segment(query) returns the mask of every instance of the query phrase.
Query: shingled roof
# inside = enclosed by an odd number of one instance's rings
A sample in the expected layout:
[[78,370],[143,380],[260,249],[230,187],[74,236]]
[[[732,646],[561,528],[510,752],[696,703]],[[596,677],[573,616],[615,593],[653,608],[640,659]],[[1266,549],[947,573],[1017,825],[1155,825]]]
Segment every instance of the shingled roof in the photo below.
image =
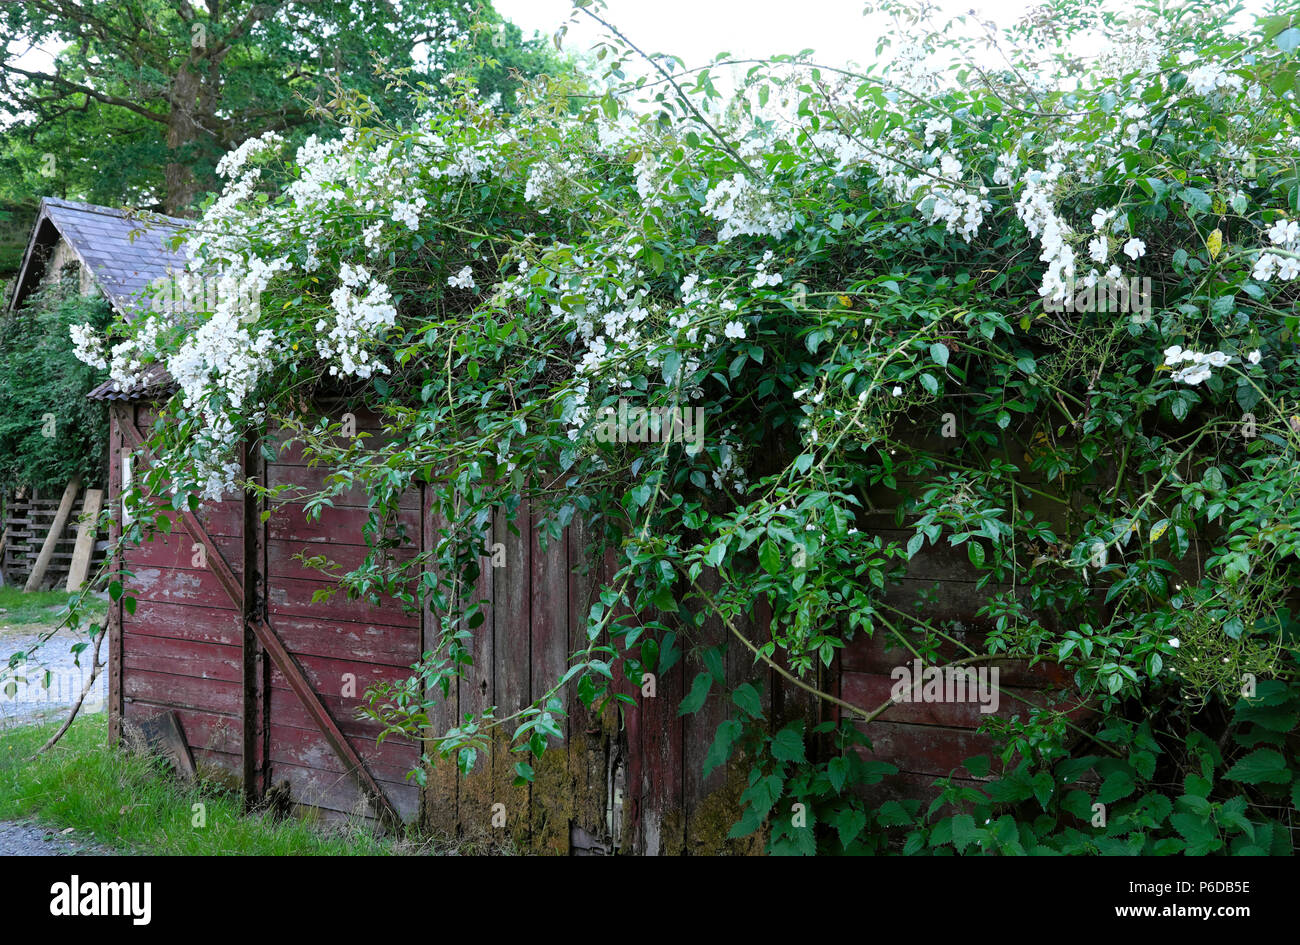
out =
[[128,318],[149,307],[149,300],[143,293],[154,279],[184,269],[187,258],[183,249],[172,250],[171,241],[182,228],[192,225],[191,221],[149,213],[139,216],[117,209],[47,197],[42,199],[13,294],[8,307],[12,312],[35,290],[44,276],[54,247],[61,236],[87,269],[91,277],[116,310]]

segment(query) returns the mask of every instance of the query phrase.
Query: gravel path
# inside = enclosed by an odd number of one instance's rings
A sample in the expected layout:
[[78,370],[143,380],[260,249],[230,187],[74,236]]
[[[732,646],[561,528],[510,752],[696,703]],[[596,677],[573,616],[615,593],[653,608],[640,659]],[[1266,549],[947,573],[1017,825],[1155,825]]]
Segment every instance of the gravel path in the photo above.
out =
[[0,856],[99,856],[116,854],[93,843],[77,839],[75,831],[66,834],[28,821],[12,822],[0,821]]
[[[80,695],[89,674],[91,650],[82,652],[78,666],[69,646],[84,639],[66,630],[61,630],[40,648],[37,657],[3,674],[5,683],[14,682],[14,692],[7,692],[5,684],[0,684],[0,727],[9,724],[27,724],[66,716],[67,710]],[[7,660],[13,653],[28,650],[35,646],[42,628],[37,626],[9,627],[0,625],[0,662]],[[107,672],[102,670],[81,708],[87,714],[102,711],[105,703],[107,684]],[[45,675],[47,670],[50,674],[47,686]]]

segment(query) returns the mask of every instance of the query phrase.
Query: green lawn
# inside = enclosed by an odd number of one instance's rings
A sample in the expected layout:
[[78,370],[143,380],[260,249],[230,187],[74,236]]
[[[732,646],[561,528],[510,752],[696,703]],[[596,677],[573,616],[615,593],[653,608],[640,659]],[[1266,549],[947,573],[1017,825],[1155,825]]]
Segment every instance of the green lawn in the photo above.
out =
[[[152,760],[106,748],[106,716],[101,714],[80,717],[56,747],[33,761],[26,761],[57,726],[47,725],[0,729],[0,821],[31,817],[54,828],[74,827],[80,842],[93,842],[127,853],[167,855],[326,855],[413,854],[437,852],[427,843],[374,837],[361,826],[326,828],[293,818],[276,821],[266,814],[242,815],[238,796],[213,784],[184,787]],[[205,826],[194,826],[196,804],[204,804]]]
[[[75,595],[60,591],[38,591],[27,593],[16,587],[1,587],[0,592],[0,627],[39,624],[50,626],[59,623],[69,602]],[[98,598],[89,598],[86,607],[87,611],[94,614],[103,614],[107,608],[106,602]]]

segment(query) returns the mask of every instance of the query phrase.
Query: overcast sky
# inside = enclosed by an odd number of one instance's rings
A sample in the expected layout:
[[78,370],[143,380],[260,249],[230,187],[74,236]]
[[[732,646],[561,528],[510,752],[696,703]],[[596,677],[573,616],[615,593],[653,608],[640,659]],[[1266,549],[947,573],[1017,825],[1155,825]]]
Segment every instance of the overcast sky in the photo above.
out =
[[[863,17],[864,0],[628,0],[608,0],[605,16],[646,52],[668,52],[683,58],[689,66],[700,65],[724,50],[738,57],[759,57],[814,48],[818,61],[841,65],[852,60],[861,65],[871,61],[882,30],[889,30],[889,20],[879,15]],[[497,10],[529,34],[534,30],[550,34],[571,15],[571,0],[494,0]],[[982,17],[1007,27],[1034,5],[1030,0],[934,0],[937,7],[951,16],[973,9]],[[566,40],[566,48],[579,52],[601,36],[601,26],[582,16]]]

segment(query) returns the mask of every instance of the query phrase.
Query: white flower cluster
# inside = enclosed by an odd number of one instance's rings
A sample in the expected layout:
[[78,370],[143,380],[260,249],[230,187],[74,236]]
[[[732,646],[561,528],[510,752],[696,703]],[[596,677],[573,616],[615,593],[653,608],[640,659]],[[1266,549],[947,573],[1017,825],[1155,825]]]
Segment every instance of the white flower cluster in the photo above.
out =
[[223,178],[232,179],[243,170],[244,166],[250,157],[273,152],[283,144],[284,139],[276,132],[269,132],[260,136],[248,139],[234,150],[226,154],[217,162],[216,173]]
[[1038,293],[1045,298],[1054,301],[1063,299],[1069,294],[1075,275],[1075,252],[1066,241],[1071,232],[1069,225],[1057,214],[1054,199],[1055,190],[1065,169],[1061,162],[1053,162],[1042,170],[1032,170],[1023,178],[1024,186],[1016,205],[1017,214],[1031,237],[1039,238],[1043,249],[1040,258],[1048,264]]
[[392,218],[393,222],[403,224],[413,232],[418,230],[420,217],[427,205],[427,199],[422,195],[418,195],[414,201],[398,201],[393,205]]
[[447,285],[453,288],[470,289],[475,287],[475,282],[471,266],[465,266],[454,275],[447,278]]
[[1173,381],[1195,386],[1212,377],[1212,368],[1225,367],[1235,359],[1220,351],[1205,353],[1196,352],[1177,345],[1164,349],[1164,363],[1172,368],[1180,364],[1188,365],[1177,370],[1171,375]]
[[1190,71],[1187,75],[1187,82],[1198,95],[1208,95],[1221,90],[1238,91],[1243,88],[1243,81],[1241,77],[1227,71],[1219,62],[1207,62]]
[[946,136],[952,133],[952,122],[949,116],[940,117],[927,119],[924,127],[925,143],[926,147],[932,147],[939,136]]
[[536,162],[530,169],[525,189],[525,200],[539,204],[541,213],[546,214],[571,190],[579,173],[578,165],[567,159],[557,162],[543,159]]
[[218,501],[234,489],[240,466],[228,457],[238,440],[238,432],[231,415],[241,411],[272,363],[272,353],[276,348],[276,335],[267,329],[254,333],[241,323],[237,312],[228,309],[216,313],[187,337],[177,352],[167,360],[167,370],[179,386],[184,405],[199,414],[205,425],[198,435],[200,450],[194,451],[195,475],[200,482],[203,499]]
[[918,208],[927,214],[931,222],[944,224],[946,231],[961,236],[968,244],[977,233],[992,205],[987,198],[989,191],[985,185],[978,185],[974,192],[947,182],[960,180],[963,172],[962,166],[954,154],[949,153],[941,155],[939,172],[943,180],[932,177],[916,177],[909,181],[908,188],[911,193],[927,187],[929,197],[918,202]]
[[[1275,277],[1281,281],[1292,281],[1300,276],[1300,260],[1297,256],[1265,251],[1260,254],[1255,263],[1252,273],[1253,278],[1262,282],[1269,282]],[[1300,253],[1300,222],[1281,218],[1273,223],[1267,234],[1273,246],[1290,254]]]
[[89,324],[70,325],[70,335],[74,348],[74,356],[79,360],[89,365],[103,370],[108,368],[108,361],[105,353],[103,337]]
[[[897,127],[869,145],[838,131],[824,130],[813,135],[812,140],[818,152],[834,155],[836,168],[841,172],[864,163],[878,174],[885,189],[897,199],[910,201],[933,223],[942,223],[947,232],[959,235],[968,243],[976,235],[992,205],[988,198],[989,191],[983,184],[963,185],[964,167],[956,154],[936,147],[929,151],[916,147],[906,127]],[[931,144],[938,134],[951,134],[951,117],[927,121],[926,140]],[[914,174],[913,169],[920,167],[922,173]]]
[[317,353],[330,364],[329,373],[335,376],[345,375],[367,378],[377,372],[385,374],[390,372],[387,366],[371,357],[368,344],[380,339],[386,330],[395,324],[397,313],[388,287],[377,279],[364,267],[343,263],[340,268],[340,285],[330,294],[335,316],[332,325],[324,318],[318,320],[314,329],[323,336],[317,338]]
[[729,428],[721,435],[718,450],[718,467],[713,471],[711,476],[714,486],[720,489],[731,488],[743,495],[749,489],[749,483],[745,469],[738,463],[737,444],[733,436],[734,428]]
[[721,222],[717,240],[724,242],[741,235],[767,236],[780,239],[793,225],[793,218],[789,211],[781,207],[774,198],[770,188],[757,186],[743,173],[738,172],[723,180],[708,191],[701,209],[703,213]]
[[756,274],[751,283],[751,288],[759,288],[779,285],[783,278],[781,272],[769,272],[767,268],[774,260],[774,254],[772,250],[767,250],[756,268]]

